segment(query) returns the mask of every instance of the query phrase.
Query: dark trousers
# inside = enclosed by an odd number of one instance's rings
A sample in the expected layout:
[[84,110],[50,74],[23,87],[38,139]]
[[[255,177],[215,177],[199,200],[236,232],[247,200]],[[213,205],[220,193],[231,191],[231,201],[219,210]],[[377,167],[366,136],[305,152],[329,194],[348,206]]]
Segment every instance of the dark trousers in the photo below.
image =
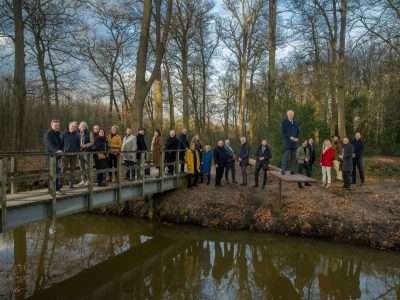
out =
[[187,181],[188,185],[187,184],[188,188],[191,188],[193,186],[197,186],[198,179],[199,175],[197,171],[196,170],[194,174],[188,174],[188,183]]
[[58,191],[60,190],[62,186],[61,179],[61,161],[60,159],[56,159],[56,191]]
[[204,181],[204,176],[208,177],[207,178],[207,185],[211,184],[210,183],[211,178],[211,174],[209,173],[205,173],[201,172],[200,175],[200,182],[203,183]]
[[64,170],[68,172],[69,176],[69,183],[70,187],[72,187],[74,183],[74,174],[77,164],[78,159],[76,155],[71,155],[73,156],[65,156],[64,159]]
[[242,184],[246,185],[247,183],[247,161],[245,162],[242,161],[240,165],[240,167],[242,178]]
[[357,156],[353,159],[353,164],[352,179],[352,183],[355,184],[356,184],[357,174],[357,168],[358,170],[361,182],[362,183],[366,182],[365,181],[364,170],[364,166],[363,157]]
[[[303,174],[305,173],[308,177],[310,176],[309,173],[309,168],[308,164],[304,163],[298,163],[298,172],[299,174]],[[299,181],[298,185],[300,188],[304,186],[304,183],[300,183]]]
[[[118,166],[118,156],[114,154],[110,153],[108,157],[109,163],[109,168],[115,168],[115,170]],[[113,172],[109,172],[109,175],[112,180],[112,178]],[[115,176],[117,176],[117,171],[114,172]]]
[[284,152],[281,164],[281,167],[282,171],[290,170],[291,172],[295,172],[296,160],[296,149],[286,149]]
[[229,181],[229,173],[231,173],[232,182],[234,183],[236,182],[235,175],[235,161],[228,162],[225,168],[225,178],[228,183]]
[[344,183],[343,187],[349,189],[351,188],[352,178],[352,172],[350,171],[342,171],[343,175],[343,183]]
[[224,166],[219,166],[217,167],[216,168],[216,172],[215,185],[219,186],[221,183],[222,178],[224,173],[224,168],[225,170]]
[[267,177],[268,165],[264,165],[263,163],[256,163],[255,172],[255,186],[258,186],[259,182],[259,174],[262,169],[263,172],[263,187],[265,186],[267,181]]
[[168,172],[167,170],[168,175],[173,175],[174,173],[175,166],[175,162],[167,162],[168,164],[167,168]]
[[108,168],[109,163],[107,159],[101,159],[95,158],[95,166],[97,173],[97,182],[100,186],[101,185],[105,184],[106,178],[106,172],[102,171]]
[[135,166],[134,161],[127,161],[126,159],[125,164],[127,168],[126,178],[130,181],[134,180],[135,178]]

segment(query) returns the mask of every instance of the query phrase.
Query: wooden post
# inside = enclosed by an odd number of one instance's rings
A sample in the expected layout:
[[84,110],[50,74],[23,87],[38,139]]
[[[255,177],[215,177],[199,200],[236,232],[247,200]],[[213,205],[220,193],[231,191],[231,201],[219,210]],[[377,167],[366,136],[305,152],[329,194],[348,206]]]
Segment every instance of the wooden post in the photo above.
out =
[[179,150],[176,150],[176,159],[175,166],[176,182],[176,186],[177,188],[179,183],[180,169],[180,163],[179,158],[180,154]]
[[165,167],[164,163],[165,159],[165,152],[163,151],[161,151],[161,156],[160,167],[160,171],[159,175],[160,179],[160,191],[163,192],[164,190],[164,181]]
[[122,198],[121,199],[122,193],[122,159],[121,154],[117,156],[117,198],[116,196],[117,203],[120,203]]
[[7,199],[7,172],[5,163],[5,159],[0,159],[0,195],[1,215],[0,232],[4,232],[7,228],[7,220],[6,222],[7,214],[7,203],[6,205]]
[[10,159],[10,192],[11,194],[15,194],[16,192],[15,178],[16,174],[16,161],[14,156],[13,155]]
[[143,151],[140,155],[141,159],[140,162],[140,171],[142,179],[142,196],[144,196],[145,184],[145,159],[146,153],[144,152]]
[[57,175],[56,168],[57,160],[55,155],[50,155],[49,160],[49,185],[48,189],[52,199],[51,210],[51,214],[54,218],[56,214],[56,185]]
[[93,209],[93,175],[92,177],[93,171],[93,153],[87,153],[87,169],[88,187],[88,209],[89,211]]

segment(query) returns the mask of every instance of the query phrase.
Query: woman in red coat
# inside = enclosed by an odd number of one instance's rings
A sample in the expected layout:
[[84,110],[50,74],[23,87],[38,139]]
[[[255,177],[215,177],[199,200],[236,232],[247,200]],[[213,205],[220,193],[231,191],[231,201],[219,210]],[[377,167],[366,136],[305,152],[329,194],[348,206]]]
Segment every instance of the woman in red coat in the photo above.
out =
[[330,140],[325,140],[323,144],[323,148],[321,154],[320,160],[320,164],[322,169],[322,186],[329,188],[331,184],[331,169],[333,166],[333,162],[335,155],[335,150],[332,146]]

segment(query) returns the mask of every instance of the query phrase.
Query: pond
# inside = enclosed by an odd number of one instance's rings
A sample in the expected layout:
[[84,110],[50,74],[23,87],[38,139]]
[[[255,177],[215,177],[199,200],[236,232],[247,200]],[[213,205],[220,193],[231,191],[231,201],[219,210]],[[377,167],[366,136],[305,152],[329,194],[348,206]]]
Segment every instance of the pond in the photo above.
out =
[[245,232],[232,232],[208,230],[189,226],[178,226],[166,225],[128,218],[82,214],[33,224],[0,235],[0,299],[218,299],[400,299],[400,257],[398,253],[386,252],[329,242]]

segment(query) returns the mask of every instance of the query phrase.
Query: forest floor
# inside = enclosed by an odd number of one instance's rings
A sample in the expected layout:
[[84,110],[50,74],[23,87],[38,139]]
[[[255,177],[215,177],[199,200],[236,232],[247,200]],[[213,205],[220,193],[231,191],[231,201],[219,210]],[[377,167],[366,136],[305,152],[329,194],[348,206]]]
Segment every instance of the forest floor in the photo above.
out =
[[238,184],[225,184],[221,187],[209,186],[202,184],[190,190],[185,188],[155,196],[152,202],[147,199],[134,201],[129,205],[128,214],[143,217],[153,216],[161,222],[195,224],[200,226],[231,230],[243,230],[328,239],[358,244],[380,249],[395,250],[400,250],[400,158],[374,157],[367,160],[367,181],[364,186],[354,185],[351,192],[343,191],[341,182],[336,182],[328,189],[321,187],[320,183],[301,189],[295,184],[283,183],[283,199],[281,207],[277,207],[278,199],[278,180],[270,176],[266,189],[254,188],[251,180],[250,185],[245,187]]

